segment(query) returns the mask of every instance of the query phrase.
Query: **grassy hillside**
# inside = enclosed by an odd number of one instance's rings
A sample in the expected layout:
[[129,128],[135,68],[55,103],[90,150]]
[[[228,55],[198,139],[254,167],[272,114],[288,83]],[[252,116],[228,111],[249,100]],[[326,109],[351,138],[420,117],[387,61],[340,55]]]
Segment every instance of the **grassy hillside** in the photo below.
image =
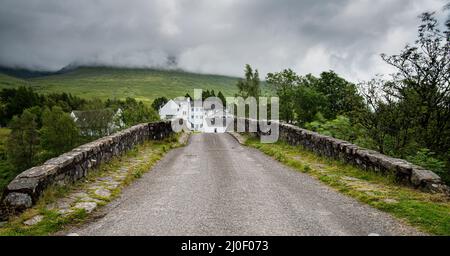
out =
[[97,67],[82,67],[63,74],[57,74],[27,79],[20,79],[2,74],[0,74],[0,88],[8,88],[23,85],[29,85],[34,87],[36,91],[41,93],[58,92],[65,92],[74,94],[81,97],[90,98],[96,97],[101,99],[112,98],[117,98],[122,99],[127,97],[131,97],[148,102],[152,102],[155,98],[163,96],[170,97],[184,96],[186,92],[193,95],[193,89],[197,88],[208,89],[214,89],[216,92],[221,91],[227,96],[232,96],[236,91],[236,82],[238,78],[225,76],[196,74],[179,71],[169,71],[145,69],[128,69]]
[[7,88],[13,88],[26,85],[29,84],[25,80],[17,78],[0,73],[0,89]]

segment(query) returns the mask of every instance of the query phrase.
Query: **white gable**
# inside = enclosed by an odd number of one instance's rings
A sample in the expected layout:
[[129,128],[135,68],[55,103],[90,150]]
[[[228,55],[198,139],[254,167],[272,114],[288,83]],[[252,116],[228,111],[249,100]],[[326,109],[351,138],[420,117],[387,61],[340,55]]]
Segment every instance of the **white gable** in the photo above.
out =
[[165,118],[168,116],[176,116],[178,112],[179,108],[179,105],[172,100],[169,100],[159,111],[159,116],[160,114],[161,118]]

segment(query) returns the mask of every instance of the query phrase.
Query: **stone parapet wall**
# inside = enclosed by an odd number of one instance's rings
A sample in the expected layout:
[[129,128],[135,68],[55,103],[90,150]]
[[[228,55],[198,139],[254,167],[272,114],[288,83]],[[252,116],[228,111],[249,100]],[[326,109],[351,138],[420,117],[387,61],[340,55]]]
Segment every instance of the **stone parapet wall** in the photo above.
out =
[[2,218],[21,212],[35,204],[45,189],[52,185],[60,185],[69,184],[86,177],[92,169],[131,149],[138,144],[142,143],[147,140],[160,140],[170,135],[172,131],[170,122],[157,122],[137,125],[111,135],[80,146],[71,151],[57,157],[50,159],[40,166],[33,167],[19,174],[6,188],[1,199],[0,209]]
[[[364,170],[368,170],[377,172],[388,175],[394,175],[399,182],[403,183],[422,190],[430,192],[438,192],[449,193],[449,187],[444,184],[439,176],[431,171],[408,162],[406,160],[390,157],[373,150],[366,149],[345,141],[297,127],[293,125],[285,124],[279,124],[279,139],[286,142],[291,145],[297,146],[301,146],[320,155],[339,160],[352,164]],[[245,124],[247,131],[249,126],[249,120],[246,119]]]

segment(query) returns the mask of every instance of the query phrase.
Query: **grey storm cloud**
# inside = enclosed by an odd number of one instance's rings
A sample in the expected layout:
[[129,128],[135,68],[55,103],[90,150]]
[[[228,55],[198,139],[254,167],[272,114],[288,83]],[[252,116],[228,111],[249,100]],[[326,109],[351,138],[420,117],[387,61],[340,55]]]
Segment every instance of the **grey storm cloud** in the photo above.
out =
[[241,76],[244,65],[248,63],[259,69],[262,74],[291,68],[300,74],[316,73],[331,69],[352,80],[366,79],[374,74],[389,72],[389,68],[380,60],[379,53],[397,53],[406,43],[414,41],[419,21],[417,17],[423,11],[440,11],[446,2],[441,0],[281,0],[72,0],[0,0],[0,65],[54,71],[70,64],[85,65],[100,65],[132,67],[168,67],[170,60],[176,60],[176,67],[187,71]]

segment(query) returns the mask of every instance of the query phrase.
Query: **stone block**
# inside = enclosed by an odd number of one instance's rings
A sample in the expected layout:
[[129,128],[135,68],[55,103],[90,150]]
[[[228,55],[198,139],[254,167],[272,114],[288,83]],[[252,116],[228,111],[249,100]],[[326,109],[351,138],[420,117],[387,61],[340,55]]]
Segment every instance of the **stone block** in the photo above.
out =
[[416,186],[423,186],[427,183],[440,183],[441,181],[440,177],[433,172],[425,169],[413,168],[415,169],[412,169],[411,177],[410,179],[412,184]]

